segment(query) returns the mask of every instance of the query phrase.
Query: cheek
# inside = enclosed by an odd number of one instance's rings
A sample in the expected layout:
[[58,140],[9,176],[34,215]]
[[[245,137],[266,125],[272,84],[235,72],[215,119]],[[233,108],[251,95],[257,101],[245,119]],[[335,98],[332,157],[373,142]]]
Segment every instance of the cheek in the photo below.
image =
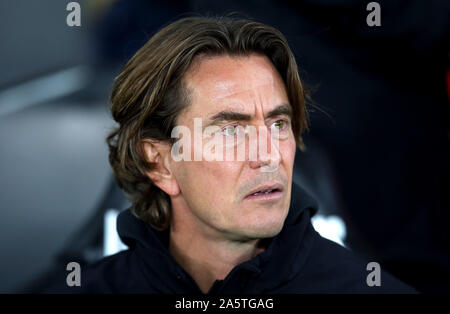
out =
[[185,197],[188,197],[193,204],[204,206],[211,206],[215,204],[224,204],[232,202],[232,196],[235,194],[233,188],[236,186],[237,178],[234,174],[239,174],[238,165],[232,162],[206,161],[189,161],[179,165],[178,169],[180,175],[176,175],[181,190]]
[[280,144],[280,152],[282,159],[283,163],[287,168],[289,177],[292,173],[296,150],[296,144],[294,139],[290,139],[285,141],[280,141],[279,146]]

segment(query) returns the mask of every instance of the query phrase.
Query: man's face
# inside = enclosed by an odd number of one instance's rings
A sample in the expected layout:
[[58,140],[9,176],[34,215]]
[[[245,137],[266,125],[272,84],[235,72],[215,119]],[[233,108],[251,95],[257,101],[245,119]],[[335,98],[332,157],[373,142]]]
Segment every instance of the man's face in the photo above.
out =
[[[249,136],[245,136],[245,160],[237,158],[224,161],[208,161],[203,158],[199,161],[171,161],[172,171],[181,191],[176,201],[187,210],[195,222],[195,227],[211,234],[220,234],[229,239],[244,240],[263,238],[274,236],[281,230],[289,209],[291,193],[292,174],[296,145],[291,126],[291,120],[285,109],[290,107],[284,84],[276,69],[267,57],[254,54],[249,56],[231,57],[226,55],[197,59],[186,75],[185,81],[191,93],[191,104],[178,118],[177,125],[187,126],[194,135],[194,118],[201,118],[203,130],[208,126],[213,125],[218,127],[220,136],[224,138],[236,136],[237,126],[245,127],[250,126],[255,128],[259,134],[261,127],[267,131],[262,137],[271,156],[269,161],[262,161],[258,153],[257,159],[248,158],[251,147]],[[276,127],[280,137],[277,148],[270,134]],[[265,194],[252,194],[259,189],[265,190],[275,188],[275,191]],[[194,136],[192,136],[191,153],[200,147],[194,147]],[[257,139],[258,146],[263,142]]]

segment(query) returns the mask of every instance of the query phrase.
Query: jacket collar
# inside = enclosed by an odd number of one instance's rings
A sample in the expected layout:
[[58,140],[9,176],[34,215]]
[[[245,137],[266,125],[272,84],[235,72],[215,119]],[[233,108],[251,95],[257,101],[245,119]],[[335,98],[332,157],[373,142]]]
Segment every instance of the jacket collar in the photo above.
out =
[[[224,280],[222,286],[229,281],[233,281],[236,273],[243,270],[248,272],[256,279],[247,283],[252,286],[254,291],[262,293],[270,288],[291,280],[301,269],[307,257],[312,244],[311,232],[307,233],[311,227],[310,219],[317,211],[317,202],[313,199],[301,188],[293,183],[289,212],[281,232],[273,238],[267,239],[269,243],[267,249],[251,259],[236,266]],[[133,215],[129,208],[120,214],[117,221],[117,230],[122,241],[131,248],[137,247],[144,254],[140,255],[144,258],[145,268],[153,268],[153,271],[146,269],[142,270],[154,282],[157,276],[161,281],[161,285],[170,287],[167,292],[181,292],[178,284],[173,284],[173,277],[182,278],[189,282],[191,288],[196,286],[192,279],[175,261],[171,256],[168,249],[169,245],[169,230],[157,231]],[[221,287],[218,287],[216,291],[220,293]],[[171,278],[164,276],[173,276]]]

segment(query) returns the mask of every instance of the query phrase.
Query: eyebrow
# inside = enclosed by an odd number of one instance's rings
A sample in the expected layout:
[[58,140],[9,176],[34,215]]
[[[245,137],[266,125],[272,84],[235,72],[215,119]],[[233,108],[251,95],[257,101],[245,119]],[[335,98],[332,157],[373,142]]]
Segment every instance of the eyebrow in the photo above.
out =
[[287,104],[281,104],[272,110],[268,113],[266,118],[271,118],[275,116],[285,115],[289,117],[291,120],[293,114],[291,105]]
[[[215,114],[208,119],[207,125],[212,125],[220,122],[235,121],[250,121],[252,118],[252,116],[248,114],[229,110],[225,110]],[[288,104],[281,104],[266,114],[266,119],[281,115],[285,115],[292,119],[292,107]]]

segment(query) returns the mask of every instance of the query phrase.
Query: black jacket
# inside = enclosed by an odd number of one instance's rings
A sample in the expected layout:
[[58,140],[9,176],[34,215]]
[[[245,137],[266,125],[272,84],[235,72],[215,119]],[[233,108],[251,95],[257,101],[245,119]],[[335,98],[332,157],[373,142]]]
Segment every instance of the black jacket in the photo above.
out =
[[[271,293],[275,294],[294,293],[409,293],[415,291],[383,271],[381,273],[381,286],[368,287],[366,279],[369,272],[366,268],[368,262],[362,260],[346,249],[320,236],[314,229],[311,223],[311,218],[316,212],[316,203],[299,187],[293,185],[291,207],[282,230],[278,235],[271,239],[267,249],[253,258],[236,266],[224,280],[217,280],[210,289],[209,294]],[[184,269],[177,264],[168,251],[169,231],[158,232],[131,214],[129,209],[118,215],[117,230],[123,242],[128,245],[129,249],[105,258],[81,271],[81,287],[68,287],[61,283],[59,288],[55,287],[46,292],[93,293],[129,293],[198,294],[202,293],[193,279]]]

